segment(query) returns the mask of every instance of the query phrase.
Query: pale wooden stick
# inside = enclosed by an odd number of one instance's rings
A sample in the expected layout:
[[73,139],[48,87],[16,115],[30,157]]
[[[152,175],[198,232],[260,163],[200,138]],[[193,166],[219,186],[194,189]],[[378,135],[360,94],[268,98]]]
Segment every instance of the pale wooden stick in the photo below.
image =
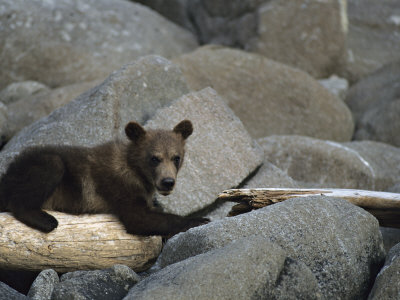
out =
[[162,241],[161,236],[138,236],[127,234],[123,226],[114,216],[102,214],[76,216],[52,211],[51,214],[58,219],[59,225],[55,230],[47,234],[33,229],[18,221],[10,213],[0,213],[0,269],[14,269],[38,271],[48,268],[52,268],[58,272],[67,272],[77,270],[99,269],[108,268],[115,264],[124,264],[130,267],[135,271],[142,271],[150,267],[161,251]]
[[384,192],[362,190],[342,189],[296,189],[270,188],[262,189],[234,189],[223,191],[218,197],[219,200],[231,201],[240,203],[240,205],[235,205],[230,213],[231,216],[246,212],[255,209],[296,197],[306,197],[318,195],[341,198],[346,200],[369,211],[379,220],[381,225],[400,228],[400,194]]

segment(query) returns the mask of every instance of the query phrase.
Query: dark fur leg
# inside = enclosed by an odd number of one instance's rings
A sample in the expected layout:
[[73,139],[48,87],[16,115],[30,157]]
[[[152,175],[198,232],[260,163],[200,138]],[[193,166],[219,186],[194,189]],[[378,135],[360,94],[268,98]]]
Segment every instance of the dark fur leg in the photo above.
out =
[[11,211],[15,217],[17,219],[29,226],[44,232],[49,232],[56,228],[58,224],[57,220],[52,216],[40,209],[42,205],[53,192],[60,183],[64,174],[64,165],[61,159],[58,155],[54,154],[28,153],[20,157],[10,165],[2,180],[1,187],[3,196],[6,200],[7,204],[7,209]]
[[44,211],[40,209],[35,210],[27,210],[13,211],[14,217],[25,224],[31,227],[39,230],[46,233],[50,232],[58,226],[58,222],[56,218]]
[[140,235],[161,235],[166,237],[170,237],[177,233],[188,230],[190,228],[202,225],[207,223],[210,221],[205,218],[189,218],[176,215],[152,211],[146,207],[142,207],[140,208],[136,207],[131,210],[127,209],[119,216],[121,221],[124,225],[128,233]]

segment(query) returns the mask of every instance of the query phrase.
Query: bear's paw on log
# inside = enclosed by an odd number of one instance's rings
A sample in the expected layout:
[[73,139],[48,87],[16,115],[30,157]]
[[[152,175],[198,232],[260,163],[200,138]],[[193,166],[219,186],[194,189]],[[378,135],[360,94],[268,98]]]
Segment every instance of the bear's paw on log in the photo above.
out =
[[19,270],[40,271],[44,269],[51,268],[58,272],[68,272],[78,270],[102,269],[108,268],[115,264],[125,264],[137,272],[148,269],[153,263],[161,251],[163,239],[159,236],[140,236],[128,234],[123,226],[115,216],[106,214],[86,215],[77,216],[53,211],[50,213],[59,220],[59,225],[55,230],[47,234],[31,228],[15,219],[10,213],[0,213],[0,269],[12,269]]

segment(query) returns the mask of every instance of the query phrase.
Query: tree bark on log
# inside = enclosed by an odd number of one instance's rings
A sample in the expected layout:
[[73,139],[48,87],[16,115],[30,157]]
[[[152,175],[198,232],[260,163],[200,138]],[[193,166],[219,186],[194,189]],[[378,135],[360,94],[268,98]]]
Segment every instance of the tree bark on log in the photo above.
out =
[[84,270],[108,268],[115,264],[125,264],[137,272],[145,270],[150,267],[160,253],[162,246],[162,238],[158,236],[137,236],[126,233],[125,228],[114,216],[103,214],[76,216],[52,211],[51,214],[58,219],[59,225],[55,230],[47,234],[33,229],[18,221],[10,213],[0,213],[0,269],[6,269],[40,271],[49,268],[51,268],[58,272],[66,272],[78,270]]
[[365,209],[377,218],[381,226],[400,228],[400,194],[384,192],[344,189],[294,189],[268,188],[266,189],[233,189],[224,191],[218,196],[218,200],[227,201],[238,202],[239,204],[233,206],[228,216],[233,216],[247,212],[292,198],[297,197],[306,197],[320,195],[341,198],[346,200],[356,205]]

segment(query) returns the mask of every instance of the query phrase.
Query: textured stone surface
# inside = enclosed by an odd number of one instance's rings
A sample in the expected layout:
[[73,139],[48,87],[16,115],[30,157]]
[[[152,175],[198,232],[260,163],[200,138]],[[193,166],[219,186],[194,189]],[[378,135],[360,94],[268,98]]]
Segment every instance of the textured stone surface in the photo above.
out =
[[274,296],[273,299],[280,300],[295,300],[302,299],[306,300],[317,299],[322,299],[322,293],[319,288],[318,283],[314,275],[308,267],[304,263],[300,261],[296,261],[290,258],[287,258],[284,265],[279,277],[276,285],[273,292]]
[[26,81],[24,82],[19,82],[13,83],[9,85],[0,91],[0,101],[5,104],[9,104],[20,99],[45,91],[51,90],[45,85],[39,82],[31,81]]
[[296,134],[340,141],[349,141],[353,133],[353,124],[351,113],[343,101],[333,95],[307,74],[301,71],[270,60],[262,56],[232,49],[214,46],[207,46],[182,56],[175,60],[181,67],[189,86],[195,90],[211,86],[218,92],[242,121],[249,132],[254,137],[262,137],[274,134]]
[[195,29],[190,18],[188,11],[188,0],[170,0],[166,1],[162,0],[132,0],[134,1],[150,7],[173,22],[195,33]]
[[356,123],[355,140],[374,140],[391,144],[398,147],[400,146],[400,87],[399,81],[400,75],[400,61],[381,68],[372,74],[362,79],[349,90],[346,101],[352,112]]
[[340,199],[316,196],[318,197],[295,198],[242,215],[213,222],[201,227],[193,228],[168,240],[158,260],[158,266],[165,266],[208,251],[216,248],[220,248],[239,238],[256,234],[264,236],[272,242],[281,246],[290,258],[303,262],[312,272],[317,279],[319,287],[325,299],[339,298],[344,299],[361,299],[366,297],[370,287],[379,268],[385,257],[382,240],[377,220],[364,210]]
[[189,0],[188,3],[188,11],[198,36],[201,43],[210,44],[221,44],[231,46],[237,46],[245,48],[250,38],[257,36],[257,8],[264,0],[235,0],[231,1],[213,0]]
[[[286,257],[286,253],[282,248],[260,236],[255,236],[236,240],[228,245],[188,259],[169,266],[145,279],[132,288],[124,299],[220,299],[284,299],[275,295],[275,286],[279,285],[277,290],[285,292],[289,290],[292,295],[299,298],[290,298],[285,299],[300,299],[299,296],[307,296],[307,299],[317,299],[320,294],[315,276],[311,272],[303,263],[299,269],[299,263]],[[300,281],[295,283],[291,275]],[[303,290],[307,285],[307,289]]]
[[300,136],[273,136],[257,140],[263,148],[265,153],[265,159],[275,165],[294,180],[300,187],[310,187],[373,189],[375,188],[375,170],[363,156],[353,149],[342,144],[330,141],[326,141]]
[[138,1],[149,6],[173,21],[185,27],[195,33],[202,44],[216,44],[230,46],[257,52],[271,58],[302,69],[319,78],[326,77],[332,74],[338,64],[343,59],[347,29],[346,1],[342,0],[327,0],[323,1],[313,0],[302,0],[294,1],[276,0],[272,1],[262,0],[234,0],[230,1],[218,0],[174,0],[170,1],[154,0],[147,1],[142,0]]
[[55,286],[59,283],[59,278],[57,272],[52,269],[47,269],[39,273],[39,274],[33,283],[27,295],[30,299],[35,300],[41,300],[50,299]]
[[2,299],[13,300],[29,300],[29,298],[13,289],[6,284],[2,282],[0,282],[0,294],[2,298]]
[[144,55],[155,54],[170,58],[192,50],[198,45],[192,34],[155,13],[144,6],[127,1],[117,0],[111,2],[106,0],[58,0],[42,1],[20,0],[4,0],[0,5],[0,62],[0,89],[12,82],[30,80],[35,80],[43,83],[51,87],[55,87],[80,82],[106,78],[110,72]]
[[276,166],[266,160],[254,176],[245,184],[244,188],[292,188],[299,187],[297,183],[286,173],[280,169]]
[[51,299],[55,300],[74,299],[91,299],[106,300],[121,299],[126,295],[130,288],[140,280],[139,276],[127,266],[121,265],[114,265],[112,268],[103,270],[87,271],[78,271],[64,274],[61,278],[61,282],[54,288]]
[[342,75],[354,82],[386,64],[389,64],[400,59],[400,37],[399,33],[400,27],[400,8],[398,0],[383,0],[379,1],[371,0],[347,0],[348,4],[349,34],[348,34],[346,56],[346,65]]
[[400,292],[400,244],[396,244],[389,252],[385,262],[384,266],[378,275],[375,282],[372,290],[368,298],[370,300],[393,299],[398,299]]
[[388,190],[393,188],[393,186],[399,182],[400,174],[400,148],[395,147],[387,144],[370,141],[355,141],[348,143],[343,143],[344,146],[352,149],[358,153],[369,165],[373,176],[374,184],[372,188],[374,190]]
[[343,78],[341,78],[335,75],[333,75],[328,78],[319,80],[317,81],[333,94],[343,100],[346,98],[347,91],[349,86],[349,84],[347,80]]
[[0,134],[6,140],[8,140],[21,129],[39,119],[46,116],[56,109],[68,103],[75,98],[86,91],[87,91],[94,87],[99,82],[95,81],[96,82],[80,83],[71,85],[54,89],[55,90],[45,90],[21,98],[7,105],[7,121],[4,125],[0,127]]
[[384,246],[387,253],[393,246],[394,246],[399,243],[400,243],[400,230],[399,228],[381,227],[380,226],[380,230],[383,238]]
[[276,0],[274,1],[268,1],[258,8],[257,21],[258,19],[257,37],[249,44],[248,49],[255,52],[260,53],[270,58],[301,69],[307,72],[315,78],[323,78],[332,74],[341,60],[344,54],[347,31],[346,1],[342,0],[327,0],[323,1],[315,0],[300,0],[296,1]]
[[[7,126],[8,118],[8,110],[6,106],[1,101],[0,104],[0,128],[5,128],[6,124]],[[7,139],[5,135],[0,132],[0,144],[3,145],[3,144]]]
[[166,105],[175,99],[188,92],[187,86],[179,69],[167,60],[158,56],[146,56],[124,67],[110,75],[103,83],[81,95],[68,104],[56,110],[47,117],[39,120],[22,130],[7,143],[0,157],[0,173],[4,172],[6,166],[14,156],[27,146],[47,144],[61,144],[91,146],[122,136],[124,126],[132,119],[142,124],[155,113],[157,109]]
[[186,215],[213,203],[218,195],[222,190],[237,186],[253,171],[262,163],[262,150],[251,138],[240,121],[213,89],[209,88],[188,94],[175,101],[169,106],[159,110],[153,118],[146,123],[146,127],[171,128],[184,118],[192,121],[194,128],[194,132],[188,139],[186,146],[185,162],[178,176],[177,185],[172,194],[166,197],[159,196],[158,200],[166,211],[181,215]]

